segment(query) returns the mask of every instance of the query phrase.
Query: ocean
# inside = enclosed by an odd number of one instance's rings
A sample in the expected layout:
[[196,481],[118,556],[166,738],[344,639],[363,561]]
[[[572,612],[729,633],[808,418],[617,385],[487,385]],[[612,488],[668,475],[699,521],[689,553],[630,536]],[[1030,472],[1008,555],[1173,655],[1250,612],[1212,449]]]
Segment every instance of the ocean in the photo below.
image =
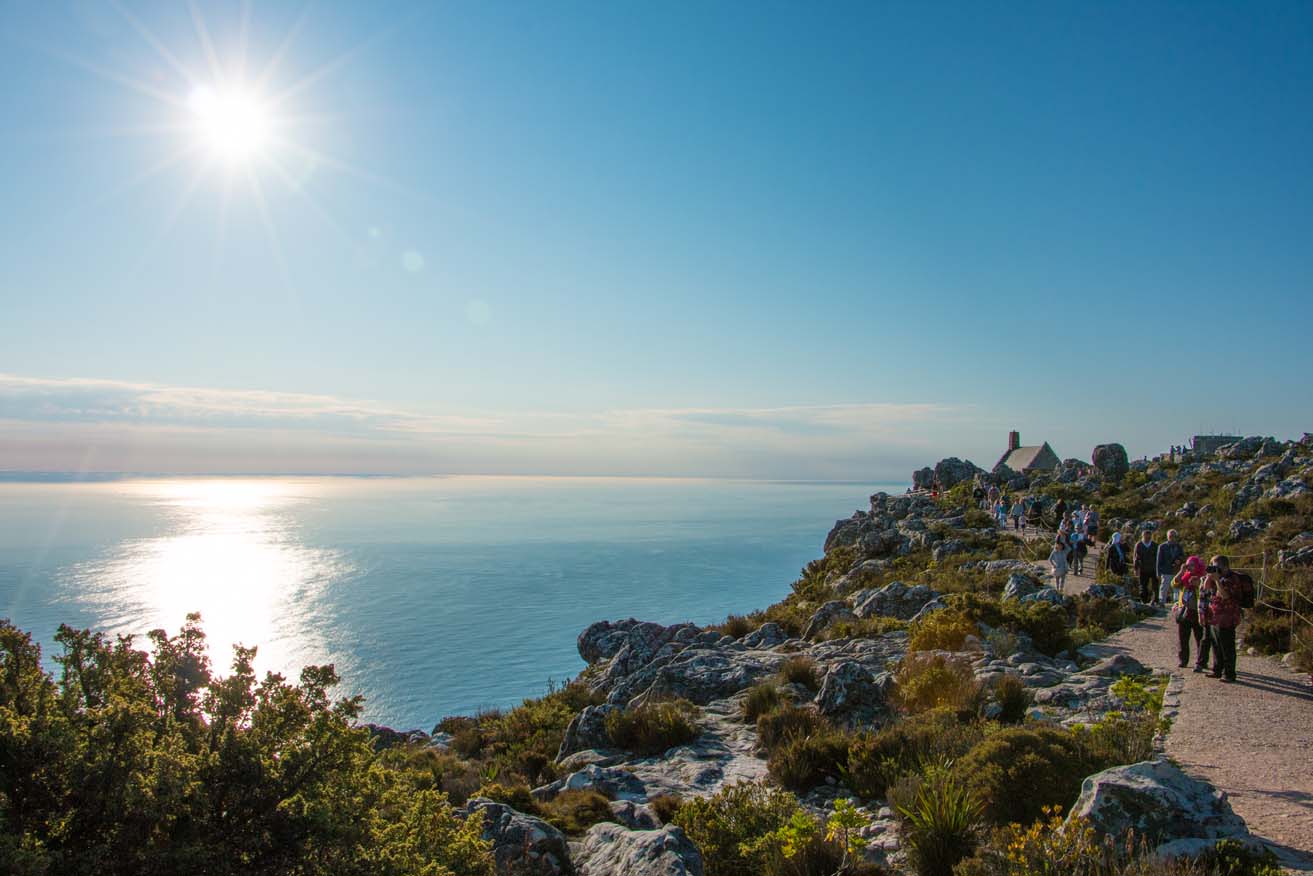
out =
[[98,482],[0,482],[0,615],[35,636],[53,669],[54,634],[60,624],[139,635],[158,627],[175,633],[191,610],[201,612],[215,671],[228,673],[233,643],[258,646],[257,671],[279,671],[291,680],[307,664],[334,663],[343,681],[340,692],[365,696],[365,719],[400,728],[430,729],[441,716],[514,705],[576,675],[584,666],[574,647],[578,633],[594,620],[633,617],[660,622],[714,622],[782,599],[804,563],[818,556],[831,523],[863,507],[874,490],[902,491],[905,485],[617,478],[450,477],[446,478],[131,478]]

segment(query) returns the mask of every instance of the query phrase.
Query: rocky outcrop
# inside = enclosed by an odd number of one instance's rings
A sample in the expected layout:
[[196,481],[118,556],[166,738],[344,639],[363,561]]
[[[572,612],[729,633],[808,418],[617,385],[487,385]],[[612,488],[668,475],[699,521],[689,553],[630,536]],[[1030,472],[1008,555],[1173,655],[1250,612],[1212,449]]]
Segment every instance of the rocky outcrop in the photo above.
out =
[[607,715],[619,707],[609,704],[586,706],[572,719],[566,729],[556,758],[560,760],[576,752],[589,749],[599,749],[608,747],[611,743],[605,724]]
[[621,768],[604,766],[593,763],[553,783],[534,789],[532,793],[535,799],[543,802],[551,800],[563,792],[569,790],[588,790],[597,792],[612,800],[642,801],[646,799],[646,788],[643,782],[630,772]]
[[1118,443],[1098,444],[1093,450],[1091,460],[1094,467],[1103,477],[1112,480],[1120,480],[1129,472],[1130,468],[1128,456],[1124,446]]
[[600,823],[591,827],[580,844],[576,845],[574,856],[579,876],[703,876],[703,862],[700,852],[679,827],[669,826],[656,830],[631,830],[614,823]]
[[1155,760],[1111,768],[1086,778],[1080,796],[1067,819],[1086,819],[1101,834],[1118,837],[1132,835],[1150,843],[1160,856],[1170,857],[1197,854],[1221,839],[1247,840],[1249,835],[1245,822],[1233,812],[1224,795],[1207,783],[1191,777],[1167,761]]
[[868,665],[854,661],[836,663],[827,671],[815,699],[818,710],[824,715],[848,723],[872,724],[877,717],[886,715],[889,711],[888,698],[893,686],[893,675],[888,672],[873,672]]
[[863,619],[878,616],[885,616],[903,620],[911,620],[926,604],[939,597],[939,593],[925,585],[910,586],[900,581],[895,581],[877,590],[864,590],[853,595],[850,600],[856,616]]
[[498,873],[515,873],[530,876],[567,876],[574,873],[568,842],[563,834],[547,822],[485,798],[472,798],[466,805],[464,812],[469,817],[481,817],[485,820],[481,838],[491,843]]
[[934,475],[943,489],[947,490],[959,483],[972,480],[978,475],[987,475],[985,471],[968,460],[962,460],[955,457],[950,457],[941,460],[934,466]]
[[665,696],[682,697],[700,705],[729,696],[776,672],[787,656],[774,650],[750,649],[737,642],[699,641],[681,648],[672,646],[655,655],[651,661],[630,671],[613,672],[609,666],[605,681],[609,684],[608,702],[621,706],[644,696]]
[[833,600],[822,605],[812,616],[801,634],[804,639],[813,639],[840,620],[853,620],[857,617],[847,602],[839,600]]
[[615,800],[610,803],[610,809],[616,821],[632,830],[656,830],[662,826],[660,820],[652,806],[642,803],[636,803],[630,800]]
[[1009,577],[1001,596],[1001,601],[1020,601],[1039,592],[1042,587],[1040,583],[1027,575],[1019,573],[1013,573]]

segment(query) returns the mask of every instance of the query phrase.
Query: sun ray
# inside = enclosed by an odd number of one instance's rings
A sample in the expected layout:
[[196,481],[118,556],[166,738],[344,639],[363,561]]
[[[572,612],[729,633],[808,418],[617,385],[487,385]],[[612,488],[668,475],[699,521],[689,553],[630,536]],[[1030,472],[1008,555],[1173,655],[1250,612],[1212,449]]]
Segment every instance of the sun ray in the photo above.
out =
[[238,82],[244,82],[245,78],[248,58],[248,49],[249,27],[252,4],[250,0],[242,0],[239,18],[239,27],[237,57],[237,78]]
[[105,80],[119,85],[172,106],[185,109],[186,105],[185,101],[175,95],[135,78],[101,66],[51,46],[40,46],[40,48],[52,56],[81,68]]
[[297,18],[293,23],[257,78],[254,87],[257,91],[262,91],[270,81],[303,26],[308,19],[313,3],[308,1],[302,8]]
[[273,95],[270,99],[271,106],[277,106],[305,90],[351,61],[362,52],[389,36],[397,29],[396,25],[383,29],[365,40],[346,50],[299,79],[288,87]]
[[350,247],[355,255],[359,256],[362,252],[361,248],[354,238],[334,219],[329,211],[325,208],[311,195],[306,190],[305,186],[298,183],[289,171],[276,159],[270,156],[268,161],[287,188],[309,205],[322,221],[330,227],[339,237],[343,243]]
[[417,201],[429,201],[429,198],[419,195],[412,189],[406,187],[395,181],[363,169],[320,150],[314,149],[287,137],[274,136],[270,138],[277,144],[302,154],[337,171],[389,189],[396,193]]
[[125,8],[116,0],[111,0],[111,5],[117,13],[127,21],[132,27],[157,53],[162,59],[190,84],[194,84],[199,81],[199,77],[189,68],[172,52],[135,16]]
[[167,134],[177,134],[186,131],[188,127],[180,122],[129,125],[101,126],[90,126],[27,131],[17,135],[26,139],[38,141],[49,140],[62,140],[72,137],[90,140],[104,140],[121,138],[144,137]]
[[139,275],[144,271],[147,260],[152,253],[170,234],[178,219],[186,208],[207,170],[204,166],[199,166],[194,169],[188,182],[151,240],[143,249],[132,270],[132,275]]
[[221,85],[226,82],[223,68],[221,64],[200,10],[194,0],[188,0],[188,6],[194,26],[201,43],[203,52],[206,56],[214,82]]
[[82,213],[101,205],[128,192],[167,170],[183,162],[198,151],[196,147],[190,145],[172,152],[160,161],[141,171],[118,185],[88,201],[82,202],[70,209],[66,215]]
[[244,171],[274,257],[279,267],[281,276],[286,286],[289,299],[299,309],[300,303],[287,261],[284,255],[279,235],[270,215],[263,189],[258,177],[249,165]]
[[219,266],[221,257],[226,245],[228,212],[231,200],[234,178],[232,174],[225,174],[220,199],[220,204],[216,224],[215,238],[212,249],[212,267],[216,270]]

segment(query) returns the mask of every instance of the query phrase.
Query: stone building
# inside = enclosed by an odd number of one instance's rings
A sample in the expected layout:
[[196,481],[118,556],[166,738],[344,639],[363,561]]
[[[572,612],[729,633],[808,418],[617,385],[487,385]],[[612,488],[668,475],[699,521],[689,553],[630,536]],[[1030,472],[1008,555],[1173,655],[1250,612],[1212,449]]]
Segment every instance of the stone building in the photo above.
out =
[[1193,453],[1203,456],[1210,456],[1223,446],[1243,440],[1243,436],[1209,435],[1197,435],[1192,438],[1191,447]]
[[1023,473],[1042,471],[1050,471],[1060,464],[1060,459],[1047,442],[1037,445],[1021,446],[1019,431],[1010,431],[1008,437],[1008,449],[999,460],[995,468],[1005,465],[1014,472]]

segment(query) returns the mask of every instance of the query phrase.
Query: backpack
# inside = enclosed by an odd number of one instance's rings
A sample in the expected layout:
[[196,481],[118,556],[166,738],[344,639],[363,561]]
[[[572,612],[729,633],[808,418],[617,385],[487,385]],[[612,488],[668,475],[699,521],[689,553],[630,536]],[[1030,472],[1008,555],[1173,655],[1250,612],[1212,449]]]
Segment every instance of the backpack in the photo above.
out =
[[1232,571],[1238,580],[1239,587],[1238,598],[1240,608],[1250,609],[1254,607],[1256,599],[1256,588],[1255,583],[1251,575],[1245,572],[1239,571]]

